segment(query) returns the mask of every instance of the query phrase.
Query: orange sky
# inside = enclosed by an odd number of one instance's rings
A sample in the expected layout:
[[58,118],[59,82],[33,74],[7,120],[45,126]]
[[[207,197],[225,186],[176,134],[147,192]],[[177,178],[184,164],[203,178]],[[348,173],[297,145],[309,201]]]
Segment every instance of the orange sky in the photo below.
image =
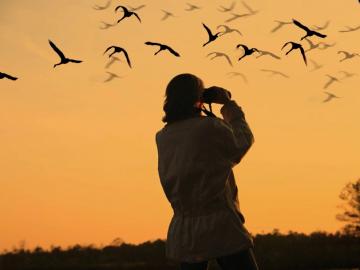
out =
[[[239,189],[240,206],[246,217],[246,226],[253,233],[267,232],[277,228],[282,232],[290,230],[308,233],[317,230],[335,231],[343,225],[335,219],[340,201],[337,196],[346,183],[359,178],[360,127],[356,118],[360,112],[359,75],[330,86],[328,90],[342,98],[326,103],[321,103],[326,97],[323,87],[327,80],[326,74],[341,77],[340,70],[355,72],[359,69],[360,57],[341,62],[337,50],[359,52],[360,31],[345,34],[337,32],[347,26],[358,26],[360,7],[356,0],[337,1],[313,0],[293,1],[278,0],[274,1],[247,0],[252,7],[260,10],[257,15],[232,21],[229,25],[237,28],[243,33],[242,37],[234,33],[225,36],[203,48],[208,36],[200,23],[205,22],[213,31],[230,16],[217,10],[219,4],[229,6],[231,1],[193,0],[203,9],[191,12],[184,11],[187,1],[146,0],[120,2],[136,6],[142,4],[148,5],[138,12],[143,22],[130,18],[107,30],[99,30],[100,21],[112,22],[120,17],[113,12],[118,1],[114,1],[109,9],[98,12],[91,7],[95,4],[103,5],[106,1],[70,0],[46,1],[0,0],[0,71],[20,77],[17,81],[0,80],[0,189],[0,250],[10,249],[24,239],[29,249],[39,245],[47,249],[51,244],[65,247],[75,244],[108,244],[117,236],[132,244],[165,237],[172,211],[163,193],[157,173],[157,156],[154,133],[162,127],[162,106],[165,87],[169,80],[178,73],[191,72],[202,78],[206,86],[217,85],[227,88],[244,111],[255,136],[255,143],[235,172]],[[273,34],[269,31],[276,26],[274,19],[287,21],[296,18],[308,26],[323,25],[327,20],[331,20],[329,27],[321,32],[329,36],[323,41],[338,44],[327,50],[311,50],[307,56],[325,66],[313,73],[311,63],[306,67],[297,51],[286,56],[281,47],[287,41],[298,41],[305,32],[293,25],[288,25]],[[102,54],[109,45],[117,45],[127,49],[133,64],[131,70],[123,60],[107,70],[125,77],[105,83],[107,57]],[[249,56],[240,62],[236,61],[242,52],[234,47],[239,43],[274,52],[282,57],[281,61],[266,57]],[[48,39],[54,41],[67,56],[83,60],[81,64],[68,64],[52,69],[59,59],[49,46]],[[144,41],[156,41],[168,44],[182,54],[180,59],[163,52],[155,57],[156,48],[145,46]],[[209,60],[205,55],[214,51],[227,52],[235,63],[233,69],[222,59]],[[291,78],[271,77],[259,69],[275,69],[287,73]],[[240,77],[230,78],[225,73],[238,70],[248,77],[247,85]],[[162,8],[173,12],[177,16],[161,22]],[[246,11],[240,0],[234,10],[240,14]],[[315,37],[311,37],[312,42],[321,41]],[[214,106],[218,115],[220,107]]]

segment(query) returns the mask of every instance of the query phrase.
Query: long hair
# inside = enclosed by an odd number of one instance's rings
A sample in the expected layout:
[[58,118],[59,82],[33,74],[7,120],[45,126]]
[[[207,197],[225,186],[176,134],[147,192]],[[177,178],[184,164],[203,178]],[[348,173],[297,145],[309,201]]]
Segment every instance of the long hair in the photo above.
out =
[[201,95],[204,88],[202,80],[195,76],[191,74],[186,73],[175,76],[168,84],[166,90],[165,99],[163,108],[165,115],[162,120],[164,122],[169,124],[177,121],[193,117],[201,113],[201,109],[194,106],[197,101],[200,101]]

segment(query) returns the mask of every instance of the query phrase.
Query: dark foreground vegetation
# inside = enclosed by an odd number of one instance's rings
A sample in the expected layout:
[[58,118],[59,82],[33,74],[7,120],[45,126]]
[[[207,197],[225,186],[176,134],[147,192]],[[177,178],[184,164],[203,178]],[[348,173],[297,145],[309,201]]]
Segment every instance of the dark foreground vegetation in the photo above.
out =
[[[115,269],[152,270],[178,269],[178,264],[165,258],[165,243],[162,239],[151,242],[147,242],[137,245],[124,243],[117,245],[111,245],[99,248],[92,246],[83,246],[77,245],[64,249],[53,247],[48,251],[38,247],[33,250],[27,250],[23,248],[13,250],[0,255],[0,270],[10,270],[51,269],[55,270],[66,269],[106,269],[111,270]],[[348,269],[360,269],[360,237],[338,233],[330,234],[323,232],[316,232],[309,235],[293,232],[285,235],[274,230],[273,233],[255,235],[256,256],[261,270],[283,270]],[[219,269],[215,261],[211,261],[209,270]]]

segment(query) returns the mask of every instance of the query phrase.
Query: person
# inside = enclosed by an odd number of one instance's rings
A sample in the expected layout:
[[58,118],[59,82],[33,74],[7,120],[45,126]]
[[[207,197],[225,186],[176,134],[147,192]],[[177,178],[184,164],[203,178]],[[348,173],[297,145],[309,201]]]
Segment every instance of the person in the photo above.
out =
[[198,270],[207,269],[208,261],[214,258],[223,270],[253,270],[258,269],[253,250],[254,246],[252,237],[244,225],[245,219],[239,208],[238,191],[232,168],[241,161],[254,141],[253,135],[246,121],[241,107],[231,99],[228,91],[220,87],[210,87],[217,93],[211,102],[222,104],[220,111],[224,119],[202,115],[204,103],[202,99],[205,89],[202,80],[192,74],[185,73],[175,76],[167,85],[164,104],[165,115],[162,120],[166,125],[156,133],[156,142],[158,154],[158,172],[162,188],[174,212],[168,230],[166,244],[166,257],[180,263],[180,270]]

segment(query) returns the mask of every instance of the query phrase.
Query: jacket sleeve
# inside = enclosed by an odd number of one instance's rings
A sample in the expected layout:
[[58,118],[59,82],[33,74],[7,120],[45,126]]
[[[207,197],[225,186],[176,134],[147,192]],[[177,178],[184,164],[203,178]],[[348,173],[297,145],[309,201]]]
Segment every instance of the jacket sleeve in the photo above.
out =
[[220,111],[224,119],[225,120],[219,119],[215,123],[217,131],[215,132],[218,134],[216,139],[218,146],[220,149],[220,153],[226,160],[230,162],[232,167],[239,163],[254,142],[254,137],[245,119],[245,116],[241,108],[237,105],[235,101],[230,101],[223,106]]

